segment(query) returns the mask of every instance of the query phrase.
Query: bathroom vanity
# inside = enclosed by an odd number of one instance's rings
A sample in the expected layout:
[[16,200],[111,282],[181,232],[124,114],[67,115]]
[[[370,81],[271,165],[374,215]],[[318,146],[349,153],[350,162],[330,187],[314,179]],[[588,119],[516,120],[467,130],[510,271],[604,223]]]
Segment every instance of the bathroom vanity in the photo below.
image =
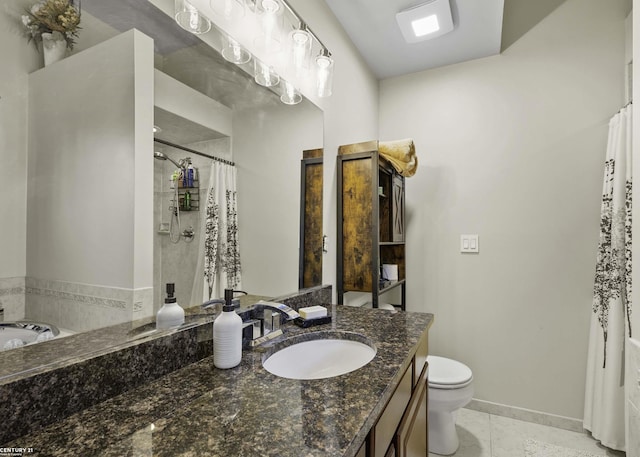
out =
[[[42,455],[161,456],[191,455],[198,456],[342,456],[349,457],[403,455],[413,439],[426,440],[427,338],[433,316],[429,314],[368,310],[333,305],[330,310],[333,316],[332,323],[305,329],[287,323],[284,339],[311,332],[332,335],[354,332],[364,336],[375,346],[377,353],[371,362],[358,370],[336,377],[314,380],[296,380],[277,377],[263,369],[262,361],[279,341],[243,352],[243,359],[238,367],[226,370],[216,369],[210,356],[74,414],[60,421],[6,443],[2,447],[27,447]],[[209,330],[211,323],[202,324]]]

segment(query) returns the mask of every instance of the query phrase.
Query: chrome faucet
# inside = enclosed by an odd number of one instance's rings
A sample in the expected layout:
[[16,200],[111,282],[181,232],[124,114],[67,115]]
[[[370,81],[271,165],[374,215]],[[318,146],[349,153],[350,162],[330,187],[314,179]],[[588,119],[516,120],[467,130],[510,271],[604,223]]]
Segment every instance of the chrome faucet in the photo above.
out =
[[245,329],[244,338],[246,343],[251,347],[259,346],[284,334],[284,328],[282,324],[286,321],[292,320],[300,316],[299,314],[291,308],[281,303],[271,302],[261,300],[254,305],[250,310],[252,319],[245,322]]
[[280,313],[284,315],[287,321],[292,320],[300,316],[298,315],[300,314],[285,304],[279,303],[260,300],[252,307],[253,311],[259,315],[264,313],[265,310],[269,310]]

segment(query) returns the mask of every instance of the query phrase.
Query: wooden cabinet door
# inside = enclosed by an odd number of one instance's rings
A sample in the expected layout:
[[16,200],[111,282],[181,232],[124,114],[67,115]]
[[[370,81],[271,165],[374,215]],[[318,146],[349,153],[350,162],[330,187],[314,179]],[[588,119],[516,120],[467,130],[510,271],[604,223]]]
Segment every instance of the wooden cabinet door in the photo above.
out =
[[323,236],[323,166],[322,149],[304,151],[304,157],[301,163],[301,192],[299,262],[299,289],[314,287],[322,284]]
[[392,216],[393,238],[393,242],[400,242],[405,241],[405,235],[404,198],[405,194],[404,183],[404,179],[402,176],[394,174],[393,180],[392,201]]
[[428,393],[428,365],[425,364],[411,401],[399,426],[396,437],[396,457],[428,457],[428,444],[427,440],[428,436],[427,419]]

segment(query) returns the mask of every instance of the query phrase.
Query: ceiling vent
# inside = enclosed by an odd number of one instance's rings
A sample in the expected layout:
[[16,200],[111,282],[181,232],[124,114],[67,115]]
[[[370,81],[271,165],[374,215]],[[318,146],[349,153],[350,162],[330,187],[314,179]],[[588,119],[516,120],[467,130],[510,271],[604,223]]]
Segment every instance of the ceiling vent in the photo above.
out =
[[454,27],[449,0],[433,0],[397,13],[396,18],[402,33],[405,39],[408,43],[414,43],[438,37],[452,31]]

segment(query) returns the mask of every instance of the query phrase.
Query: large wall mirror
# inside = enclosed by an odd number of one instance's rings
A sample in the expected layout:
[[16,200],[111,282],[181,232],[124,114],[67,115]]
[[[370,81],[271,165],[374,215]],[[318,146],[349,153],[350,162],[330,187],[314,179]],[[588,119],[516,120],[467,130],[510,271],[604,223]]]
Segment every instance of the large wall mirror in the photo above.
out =
[[[0,300],[5,322],[23,319],[50,323],[73,334],[153,316],[162,302],[165,283],[175,283],[178,301],[184,307],[199,306],[203,297],[203,262],[199,254],[203,250],[209,191],[223,179],[217,167],[228,166],[207,156],[236,164],[237,222],[236,232],[241,262],[241,288],[254,295],[279,296],[298,290],[300,207],[300,160],[304,151],[323,147],[323,112],[306,98],[296,105],[282,104],[279,92],[254,83],[251,62],[242,67],[226,62],[218,52],[220,39],[216,30],[197,37],[181,29],[172,18],[173,0],[83,0],[80,37],[72,54],[42,69],[42,55],[27,43],[20,17],[33,1],[5,0],[0,11],[0,35],[4,61],[0,76],[0,188],[7,199],[27,204],[0,206],[0,210],[11,208],[7,221],[3,220],[0,265]],[[189,159],[196,172],[193,185],[176,189],[171,179],[178,166]],[[0,353],[0,360],[21,351],[25,359],[28,347]],[[38,346],[55,345],[57,339]]]

